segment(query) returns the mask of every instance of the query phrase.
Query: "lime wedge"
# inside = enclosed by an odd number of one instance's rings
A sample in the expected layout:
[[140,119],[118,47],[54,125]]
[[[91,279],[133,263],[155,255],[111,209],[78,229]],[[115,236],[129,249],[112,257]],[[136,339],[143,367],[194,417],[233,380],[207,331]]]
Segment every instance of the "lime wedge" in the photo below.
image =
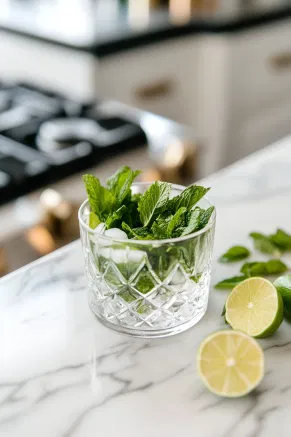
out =
[[217,332],[211,335],[204,340],[199,348],[197,360],[198,370],[200,377],[210,391],[220,396],[229,397],[240,397],[245,395],[252,391],[261,381],[264,375],[264,356],[261,348],[257,341],[242,332],[229,330]]
[[272,283],[264,278],[256,277],[246,279],[235,287],[228,297],[226,304],[226,320],[233,329],[241,331],[251,336],[260,338],[270,336],[278,329],[282,322],[283,318],[283,303],[282,298]]

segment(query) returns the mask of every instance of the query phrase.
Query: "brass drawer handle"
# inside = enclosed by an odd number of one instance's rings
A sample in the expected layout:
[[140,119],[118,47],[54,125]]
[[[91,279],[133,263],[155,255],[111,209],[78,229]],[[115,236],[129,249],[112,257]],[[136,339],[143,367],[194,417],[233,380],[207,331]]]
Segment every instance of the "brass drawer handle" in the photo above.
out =
[[165,97],[166,96],[172,94],[174,88],[174,84],[172,80],[168,79],[163,79],[150,84],[144,85],[136,89],[134,93],[136,98],[140,100],[148,100]]
[[0,247],[0,277],[1,277],[7,274],[9,270],[8,265],[8,264],[5,251],[3,247]]
[[273,69],[278,71],[283,70],[290,68],[291,68],[291,52],[282,52],[282,53],[275,55],[274,55],[269,58],[269,62],[271,66]]

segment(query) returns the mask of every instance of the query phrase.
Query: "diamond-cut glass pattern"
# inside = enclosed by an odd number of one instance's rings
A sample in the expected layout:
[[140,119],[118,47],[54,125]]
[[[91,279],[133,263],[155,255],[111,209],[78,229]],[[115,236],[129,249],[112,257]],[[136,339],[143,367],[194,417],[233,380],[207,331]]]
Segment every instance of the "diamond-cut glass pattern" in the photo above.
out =
[[[156,265],[152,266],[150,262],[153,257],[151,253],[148,257],[148,247],[144,246],[142,257],[139,248],[138,258],[134,256],[135,248],[130,246],[129,250],[133,252],[129,256],[128,248],[112,248],[106,252],[100,250],[100,254],[90,239],[90,245],[86,247],[87,240],[83,233],[82,237],[85,248],[86,269],[88,278],[90,293],[90,306],[97,316],[115,325],[132,329],[133,331],[142,329],[147,331],[167,329],[183,324],[194,318],[198,318],[205,313],[208,301],[211,261],[212,241],[211,235],[207,240],[207,248],[204,240],[204,250],[202,255],[197,254],[197,246],[202,246],[201,242],[197,244],[192,255],[197,261],[189,272],[189,265],[185,267],[185,261],[177,256],[175,249],[171,264],[171,268],[167,270],[167,277],[159,277]],[[128,269],[125,266],[132,261]],[[120,251],[117,256],[114,250]],[[110,258],[105,260],[106,253]],[[169,265],[168,260],[164,261]],[[195,276],[195,280],[190,278]]]

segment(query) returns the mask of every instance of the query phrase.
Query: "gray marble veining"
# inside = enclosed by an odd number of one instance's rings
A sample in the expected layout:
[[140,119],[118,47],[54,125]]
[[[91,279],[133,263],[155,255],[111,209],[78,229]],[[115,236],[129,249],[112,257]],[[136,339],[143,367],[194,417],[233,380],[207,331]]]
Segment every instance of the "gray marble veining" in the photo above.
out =
[[[225,326],[220,315],[226,296],[224,292],[211,291],[209,309],[201,322],[186,333],[167,339],[143,340],[122,336],[103,327],[94,319],[87,306],[81,247],[79,241],[36,263],[0,280],[0,437],[92,437],[135,436],[172,437],[182,436],[225,437],[257,437],[290,436],[291,370],[291,326],[284,323],[275,336],[261,341],[266,357],[266,375],[260,387],[248,397],[236,400],[221,399],[208,392],[197,376],[195,358],[199,343],[208,334]],[[252,230],[271,232],[278,226],[291,230],[291,138],[286,140],[231,167],[204,181],[213,186],[212,199],[217,206],[218,214],[212,282],[237,273],[238,267],[219,265],[215,261],[220,253],[234,243],[248,243],[247,234]],[[291,257],[285,261],[291,265]]]

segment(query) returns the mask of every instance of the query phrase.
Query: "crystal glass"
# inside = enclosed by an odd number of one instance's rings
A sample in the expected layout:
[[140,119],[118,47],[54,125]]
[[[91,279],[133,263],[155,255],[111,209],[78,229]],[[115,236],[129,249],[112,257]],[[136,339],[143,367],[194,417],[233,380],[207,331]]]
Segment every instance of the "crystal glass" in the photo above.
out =
[[[173,239],[152,241],[146,240],[116,240],[98,234],[87,225],[90,209],[88,200],[81,205],[79,212],[80,229],[89,291],[89,303],[90,307],[99,320],[108,327],[123,333],[141,337],[163,337],[181,332],[196,324],[205,314],[208,303],[215,221],[215,211],[207,226],[202,230],[187,236]],[[146,191],[150,184],[146,183],[136,183],[131,187],[134,193]],[[181,193],[186,187],[172,185],[172,197]],[[203,208],[207,208],[212,205],[205,197],[197,204]]]

